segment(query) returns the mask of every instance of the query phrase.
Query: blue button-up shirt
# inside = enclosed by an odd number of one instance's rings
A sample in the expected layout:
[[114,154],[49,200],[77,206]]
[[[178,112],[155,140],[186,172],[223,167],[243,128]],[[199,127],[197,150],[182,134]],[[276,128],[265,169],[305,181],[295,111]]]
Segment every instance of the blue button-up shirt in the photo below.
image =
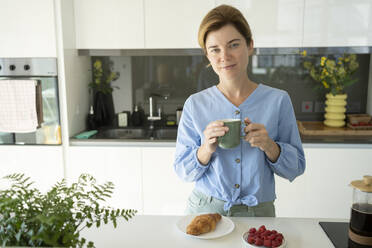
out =
[[[195,182],[196,189],[207,195],[226,201],[224,208],[226,212],[233,205],[244,204],[250,206],[254,206],[262,202],[272,201],[276,199],[275,190],[274,173],[291,181],[304,172],[305,168],[305,158],[290,97],[285,91],[259,84],[249,97],[238,107],[233,104],[214,86],[190,96],[185,102],[178,130],[174,168],[179,177],[188,182]],[[280,156],[273,164],[259,148],[251,147],[249,143],[242,139],[239,146],[231,149],[225,149],[218,147],[207,165],[201,164],[197,157],[197,151],[204,140],[203,131],[211,121],[226,119],[241,119],[243,134],[245,116],[255,123],[264,124],[270,138],[280,146]]]

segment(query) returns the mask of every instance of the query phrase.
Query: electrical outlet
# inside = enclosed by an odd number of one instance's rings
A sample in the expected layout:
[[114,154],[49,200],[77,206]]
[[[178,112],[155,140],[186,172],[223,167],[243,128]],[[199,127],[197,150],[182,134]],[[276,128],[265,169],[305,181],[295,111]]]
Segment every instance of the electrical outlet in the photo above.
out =
[[320,101],[316,101],[314,105],[314,112],[318,113],[322,113],[325,112],[325,103]]
[[313,112],[313,102],[311,101],[304,101],[302,102],[301,111],[304,112]]

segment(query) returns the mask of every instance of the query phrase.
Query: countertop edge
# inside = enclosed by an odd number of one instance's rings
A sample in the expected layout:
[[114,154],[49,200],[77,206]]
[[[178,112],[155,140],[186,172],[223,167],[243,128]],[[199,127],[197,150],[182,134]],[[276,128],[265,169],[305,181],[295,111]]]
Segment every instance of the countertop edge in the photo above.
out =
[[[113,146],[134,147],[176,147],[176,140],[79,140],[73,139],[75,140],[70,140],[70,146]],[[355,143],[302,143],[304,148],[342,148],[361,149],[365,149],[372,148],[372,144]]]

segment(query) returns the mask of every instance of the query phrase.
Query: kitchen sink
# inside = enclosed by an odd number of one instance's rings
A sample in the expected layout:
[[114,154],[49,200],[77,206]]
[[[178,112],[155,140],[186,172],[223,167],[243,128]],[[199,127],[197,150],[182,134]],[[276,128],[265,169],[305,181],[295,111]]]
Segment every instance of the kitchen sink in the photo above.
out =
[[100,130],[92,139],[143,139],[170,140],[176,140],[177,136],[177,128],[160,128],[153,130],[153,132],[145,128],[115,128],[111,129]]
[[157,139],[170,139],[175,140],[177,137],[177,129],[175,128],[160,128],[162,129],[158,129],[154,130],[154,138]]
[[130,128],[122,129],[116,128],[118,129],[108,129],[99,131],[97,135],[95,135],[96,140],[97,139],[147,139],[147,130],[142,128]]

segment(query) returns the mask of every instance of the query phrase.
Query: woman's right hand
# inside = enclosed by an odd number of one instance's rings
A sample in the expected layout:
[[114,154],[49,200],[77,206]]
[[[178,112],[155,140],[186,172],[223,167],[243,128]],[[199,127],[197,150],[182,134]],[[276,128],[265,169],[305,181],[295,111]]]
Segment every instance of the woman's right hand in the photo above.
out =
[[210,160],[212,155],[216,150],[218,142],[217,143],[218,137],[225,135],[225,134],[228,130],[228,126],[224,126],[224,122],[220,121],[214,121],[209,123],[203,132],[204,136],[204,140],[200,148],[198,149],[197,154],[198,159],[201,164],[206,165],[208,164]]
[[223,136],[225,135],[228,130],[228,126],[224,126],[224,122],[222,121],[214,121],[209,123],[203,132],[204,136],[204,141],[203,146],[205,146],[205,151],[211,154],[215,152],[217,147],[218,142],[218,137]]

